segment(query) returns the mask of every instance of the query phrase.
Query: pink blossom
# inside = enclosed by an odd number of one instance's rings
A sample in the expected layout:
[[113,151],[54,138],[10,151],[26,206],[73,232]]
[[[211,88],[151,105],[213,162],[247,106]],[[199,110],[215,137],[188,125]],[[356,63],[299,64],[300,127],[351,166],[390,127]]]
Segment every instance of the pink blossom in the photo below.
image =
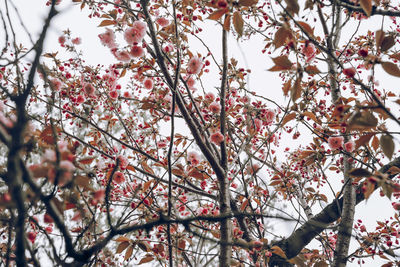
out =
[[220,143],[224,141],[224,137],[220,132],[216,132],[211,135],[211,140],[214,144],[219,145],[220,145]]
[[123,96],[126,98],[131,98],[132,96],[130,92],[126,91],[123,93]]
[[192,152],[188,152],[187,158],[190,163],[194,166],[198,165],[200,162],[200,157],[198,153],[194,151],[190,151]]
[[124,182],[125,181],[125,177],[123,173],[119,171],[118,171],[114,173],[113,180],[115,183],[120,184]]
[[143,83],[143,84],[146,89],[151,90],[153,87],[153,80],[149,78],[146,78]]
[[95,90],[95,88],[89,83],[85,83],[83,87],[83,89],[86,95],[90,96],[94,94]]
[[214,101],[215,97],[213,93],[209,92],[210,93],[205,94],[205,99],[211,102]]
[[54,162],[56,161],[56,155],[55,151],[50,149],[46,149],[44,155],[43,154],[42,160],[43,162],[47,161]]
[[124,155],[120,155],[116,158],[119,160],[119,165],[121,169],[126,169],[128,165],[128,161],[126,157]]
[[257,172],[259,172],[257,171],[261,168],[259,164],[255,163],[256,164],[249,165],[247,168],[248,173],[253,174]]
[[67,160],[62,160],[59,165],[62,170],[69,172],[73,172],[75,169],[75,167],[71,161]]
[[57,148],[60,152],[64,152],[68,151],[68,142],[64,140],[61,140],[57,142]]
[[392,205],[395,210],[400,210],[400,203],[394,203],[393,201]]
[[339,137],[329,137],[328,139],[328,143],[331,149],[334,150],[339,149],[343,147],[344,138],[341,136],[337,136]]
[[76,99],[76,102],[79,104],[83,103],[85,100],[84,96],[80,95],[78,95]]
[[130,60],[130,54],[126,51],[122,50],[124,51],[116,51],[113,53],[116,58],[117,59],[124,62],[129,62]]
[[194,86],[195,84],[195,80],[191,75],[186,81],[188,87],[190,88]]
[[351,140],[351,141],[346,142],[344,145],[345,150],[348,152],[353,152],[355,148],[355,142]]
[[303,46],[302,51],[303,55],[304,54],[306,58],[306,62],[308,63],[312,61],[315,58],[316,54],[316,50],[314,44],[308,42]]
[[72,38],[72,43],[76,45],[82,44],[81,43],[81,38],[77,37],[73,39]]
[[265,115],[265,119],[267,123],[267,124],[271,124],[274,120],[276,116],[276,115],[275,111],[271,109],[267,109]]
[[221,110],[221,105],[217,102],[212,102],[209,107],[209,109],[212,113],[216,113],[215,114],[220,112]]
[[174,48],[172,44],[170,43],[167,44],[167,45],[163,47],[163,51],[166,53],[172,52]]
[[104,189],[100,189],[96,191],[93,196],[94,200],[99,201],[103,201],[105,196],[105,191]]
[[111,48],[115,48],[117,46],[115,42],[115,33],[110,29],[106,29],[106,32],[98,35],[102,44],[105,46],[106,46],[111,49]]
[[202,60],[200,58],[196,57],[192,57],[189,61],[187,67],[187,72],[190,74],[199,74],[203,66]]
[[118,92],[115,90],[111,91],[109,93],[110,98],[115,99],[119,98],[118,97]]
[[144,54],[144,50],[141,46],[133,45],[129,53],[131,56],[132,57],[134,58],[138,57],[142,57]]
[[125,39],[128,44],[133,44],[141,42],[145,36],[147,27],[145,23],[140,21],[135,21],[132,26],[125,31],[124,36]]
[[53,80],[52,78],[49,82],[51,88],[56,91],[60,91],[61,87],[62,87],[62,83],[59,79],[55,78]]
[[170,25],[170,21],[167,19],[163,17],[160,17],[156,19],[156,23],[162,27],[168,27],[166,26]]
[[61,36],[58,38],[58,42],[59,42],[61,46],[64,46],[66,40],[65,36]]
[[257,130],[260,130],[262,126],[262,121],[260,119],[256,118],[255,120],[254,118],[254,124]]

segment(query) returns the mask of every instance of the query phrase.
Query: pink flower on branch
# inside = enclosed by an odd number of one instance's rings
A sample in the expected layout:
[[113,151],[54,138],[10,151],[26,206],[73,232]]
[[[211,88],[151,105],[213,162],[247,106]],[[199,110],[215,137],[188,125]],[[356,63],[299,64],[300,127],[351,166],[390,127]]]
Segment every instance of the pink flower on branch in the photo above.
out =
[[331,149],[334,150],[343,148],[343,146],[344,138],[341,136],[337,136],[339,137],[329,137],[328,139],[328,143]]
[[125,39],[128,44],[136,44],[142,41],[146,34],[147,26],[144,22],[139,21],[135,21],[132,26],[125,31],[124,36]]
[[197,57],[194,57],[190,59],[187,66],[187,72],[190,74],[198,74],[200,73],[203,66],[202,60],[201,59]]
[[355,142],[351,140],[351,141],[346,142],[344,145],[344,149],[348,152],[353,152],[355,148]]
[[111,49],[111,48],[115,48],[117,46],[115,42],[115,33],[110,29],[106,29],[106,32],[102,34],[99,34],[98,36],[100,39],[101,43],[105,46],[106,46]]
[[216,132],[212,134],[210,138],[213,143],[217,145],[221,145],[219,144],[224,141],[224,137],[220,132]]
[[133,58],[142,57],[144,54],[144,50],[141,46],[133,45],[129,53]]

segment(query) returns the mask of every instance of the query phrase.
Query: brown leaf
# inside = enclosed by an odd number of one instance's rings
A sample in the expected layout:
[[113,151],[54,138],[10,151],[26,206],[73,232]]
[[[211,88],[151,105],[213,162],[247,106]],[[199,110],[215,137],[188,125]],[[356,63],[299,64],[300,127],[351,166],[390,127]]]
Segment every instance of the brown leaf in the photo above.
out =
[[395,40],[394,36],[390,35],[389,36],[385,36],[382,41],[381,46],[381,51],[384,52],[388,50],[395,45]]
[[313,267],[328,267],[329,265],[324,261],[319,261],[315,263]]
[[298,21],[297,23],[302,27],[305,32],[312,36],[314,35],[314,29],[308,24],[306,22]]
[[273,43],[275,46],[275,48],[278,48],[282,46],[286,43],[286,40],[292,36],[291,32],[285,25],[281,27],[276,31],[274,38]]
[[286,10],[293,15],[296,14],[298,14],[299,10],[299,8],[300,8],[297,0],[285,0],[285,1],[287,5]]
[[400,70],[397,65],[397,64],[390,62],[382,62],[381,64],[383,68],[388,74],[398,77],[400,77]]
[[284,252],[280,247],[276,246],[272,246],[270,250],[271,250],[272,253],[276,254],[285,259],[286,259],[286,256]]
[[90,164],[94,161],[95,157],[87,157],[89,158],[84,158],[79,160],[78,162],[81,164],[86,165]]
[[368,17],[371,15],[372,9],[372,0],[360,0],[360,4],[363,9]]
[[390,135],[382,135],[380,139],[380,145],[383,152],[389,159],[391,159],[393,155],[394,150],[394,146],[393,137]]
[[76,176],[74,180],[74,183],[79,186],[85,189],[86,190],[91,190],[92,188],[90,186],[90,178],[88,176],[84,176],[80,175],[78,176]]
[[388,57],[398,60],[400,60],[400,53],[396,53],[391,55]]
[[142,161],[141,164],[142,168],[148,173],[152,174],[153,175],[155,174],[153,170],[151,170],[153,169],[149,167],[146,161]]
[[377,30],[375,33],[375,37],[376,47],[379,51],[382,44],[383,38],[384,40],[384,35],[385,35],[384,31],[380,30]]
[[299,97],[300,99],[302,91],[301,83],[301,79],[299,78],[297,78],[290,92],[291,92],[291,98],[294,103]]
[[223,15],[229,11],[229,10],[225,8],[226,9],[221,9],[217,10],[210,14],[210,16],[206,19],[215,20],[219,20]]
[[129,246],[129,247],[126,252],[124,257],[124,261],[128,260],[132,255],[134,247],[133,246]]
[[118,254],[123,252],[130,244],[129,242],[121,242],[118,246],[116,252]]
[[282,127],[288,122],[296,118],[296,113],[294,112],[291,113],[286,115],[282,121],[281,126]]
[[350,130],[365,130],[371,128],[376,127],[378,123],[378,121],[370,111],[360,112],[358,111],[351,116],[348,122],[348,127],[346,127]]
[[240,38],[243,34],[243,28],[244,22],[242,17],[239,11],[235,11],[233,15],[233,24],[235,29],[239,36]]
[[360,138],[355,141],[356,146],[356,150],[357,149],[362,146],[368,144],[368,143],[372,137],[373,136],[375,135],[372,134],[367,134],[360,136]]
[[231,15],[229,14],[225,17],[223,26],[224,30],[229,32],[230,30],[231,19]]
[[321,124],[321,122],[314,113],[313,113],[309,111],[305,111],[303,114],[303,115],[308,117],[318,124]]
[[275,58],[272,58],[272,59],[275,64],[276,65],[283,68],[284,69],[288,70],[292,68],[292,63],[288,58],[288,57],[284,55],[285,56],[279,56]]
[[374,192],[375,188],[375,184],[373,183],[368,182],[366,188],[366,190],[364,192],[364,198],[367,199],[368,199],[373,192]]
[[116,21],[112,20],[103,20],[98,26],[98,27],[102,27],[106,26],[115,25],[116,23]]
[[148,254],[143,258],[142,258],[140,262],[139,261],[139,265],[142,264],[150,262],[154,260],[154,257],[152,255]]
[[121,236],[119,237],[115,240],[113,241],[120,242],[129,242],[130,240],[130,239],[124,236]]
[[282,91],[283,89],[284,96],[288,96],[288,93],[291,87],[291,80],[288,80],[283,86]]
[[239,0],[238,4],[240,5],[238,6],[252,6],[258,3],[258,0]]
[[308,74],[313,75],[320,73],[320,71],[317,67],[312,65],[313,66],[307,66],[305,69],[305,70]]
[[365,169],[359,168],[354,168],[350,170],[347,174],[354,177],[368,177],[372,175],[372,173]]
[[396,174],[400,173],[400,168],[396,167],[397,166],[393,166],[391,167],[387,170],[387,172],[388,174],[393,175],[398,175]]
[[377,136],[374,136],[373,140],[372,141],[371,145],[374,150],[374,151],[378,151],[377,150],[379,147],[379,140]]

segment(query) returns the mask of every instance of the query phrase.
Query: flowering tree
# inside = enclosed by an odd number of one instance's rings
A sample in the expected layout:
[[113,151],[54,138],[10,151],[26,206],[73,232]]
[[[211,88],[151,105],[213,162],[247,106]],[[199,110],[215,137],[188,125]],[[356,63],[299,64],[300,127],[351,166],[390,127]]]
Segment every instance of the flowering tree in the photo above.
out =
[[[400,211],[399,192],[400,159],[395,151],[396,127],[400,126],[397,94],[379,85],[376,73],[400,77],[398,46],[398,6],[391,0],[272,1],[266,0],[186,0],[182,1],[72,0],[82,9],[88,10],[92,19],[102,30],[97,39],[116,59],[108,66],[86,64],[79,49],[81,40],[68,30],[60,37],[58,51],[42,51],[45,38],[60,1],[47,2],[49,10],[40,35],[31,47],[25,48],[16,38],[13,19],[9,15],[14,4],[6,0],[1,14],[5,43],[0,56],[0,135],[1,145],[0,200],[0,264],[23,266],[50,263],[62,266],[137,264],[180,266],[344,266],[349,262],[364,262],[363,258],[381,259],[387,267],[399,264]],[[252,73],[230,54],[229,35],[243,43],[262,38],[264,47],[259,54],[271,54],[268,71],[278,73],[283,85],[276,89],[287,98],[278,102],[249,88],[247,78]],[[392,201],[393,216],[369,229],[357,218],[356,205],[370,198],[375,190]],[[218,35],[219,49],[215,50],[200,37],[202,32]],[[276,222],[293,226],[292,233],[274,234]],[[363,24],[376,21],[377,28],[363,31]],[[296,146],[298,138],[304,138],[302,144]]]

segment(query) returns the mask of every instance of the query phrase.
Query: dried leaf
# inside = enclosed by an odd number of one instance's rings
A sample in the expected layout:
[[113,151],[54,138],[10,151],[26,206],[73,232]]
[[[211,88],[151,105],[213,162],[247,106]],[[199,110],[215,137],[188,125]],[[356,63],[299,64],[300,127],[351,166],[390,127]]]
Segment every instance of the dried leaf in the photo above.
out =
[[388,74],[398,77],[400,77],[400,70],[397,65],[397,64],[390,62],[382,62],[381,64],[383,68]]
[[397,166],[393,166],[389,168],[390,169],[385,172],[391,175],[398,175],[396,174],[400,173],[400,168],[396,167]]
[[146,161],[142,161],[141,164],[142,168],[148,173],[152,174],[153,175],[155,174],[153,170],[151,170],[153,169],[149,167]]
[[87,157],[89,158],[84,158],[79,160],[78,162],[81,164],[86,165],[90,164],[94,161],[95,157]]
[[[277,57],[272,59],[276,66],[280,67],[282,71],[283,70],[288,70],[292,68],[292,63],[288,58],[287,56],[279,56]],[[273,71],[271,68],[270,71]]]
[[370,111],[360,112],[358,111],[351,116],[348,122],[348,130],[364,130],[372,128],[377,126],[378,122],[378,121],[375,117]]
[[297,78],[290,92],[291,92],[291,99],[294,103],[299,97],[300,99],[302,91],[301,83],[301,79],[299,78]]
[[318,124],[321,124],[321,121],[316,117],[318,116],[314,115],[316,114],[309,111],[305,111],[303,114],[303,115],[308,117]]
[[368,144],[368,143],[374,134],[370,134],[372,133],[368,134],[367,134],[360,136],[360,138],[355,141],[356,146],[356,150],[357,149],[362,146]]
[[391,55],[388,57],[398,60],[400,60],[400,53],[396,53]]
[[354,168],[350,170],[347,174],[354,177],[368,177],[372,175],[373,174],[369,171],[365,169],[361,168]]
[[118,254],[123,252],[130,244],[129,242],[121,242],[118,246],[116,252]]
[[315,263],[313,267],[328,267],[329,265],[324,261],[319,261]]
[[223,15],[229,11],[228,9],[221,9],[217,10],[210,14],[210,16],[206,19],[215,20],[219,20]]
[[372,9],[372,0],[360,0],[360,4],[363,9],[368,17],[371,15]]
[[377,150],[379,147],[379,140],[377,136],[374,136],[373,140],[372,141],[371,145],[374,150],[374,151],[378,151]]
[[374,192],[375,188],[375,184],[373,183],[368,182],[366,186],[366,188],[364,192],[364,198],[367,199],[368,199],[373,192]]
[[239,36],[240,38],[243,34],[243,28],[244,22],[242,17],[239,11],[235,11],[233,15],[233,24],[235,29]]
[[281,127],[282,127],[288,122],[296,118],[296,113],[294,112],[291,113],[286,115],[283,119],[281,123]]
[[394,150],[394,146],[393,137],[390,135],[382,135],[380,139],[380,145],[383,152],[389,159],[391,159],[393,155]]

